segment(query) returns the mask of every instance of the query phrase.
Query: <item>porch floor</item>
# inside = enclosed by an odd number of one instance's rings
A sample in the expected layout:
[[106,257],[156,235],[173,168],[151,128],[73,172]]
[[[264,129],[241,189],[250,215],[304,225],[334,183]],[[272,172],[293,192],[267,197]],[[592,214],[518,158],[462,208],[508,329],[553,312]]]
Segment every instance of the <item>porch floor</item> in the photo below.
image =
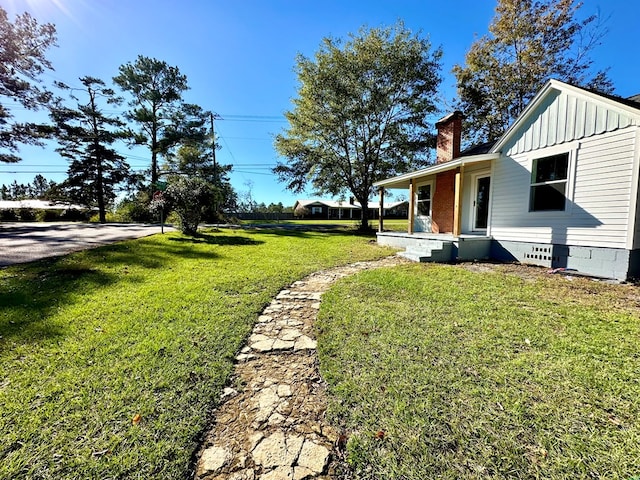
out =
[[378,244],[406,250],[400,254],[406,257],[421,262],[449,262],[488,259],[490,256],[492,237],[482,234],[463,234],[456,236],[452,234],[439,234],[424,232],[417,232],[410,234],[406,232],[377,232],[377,239]]

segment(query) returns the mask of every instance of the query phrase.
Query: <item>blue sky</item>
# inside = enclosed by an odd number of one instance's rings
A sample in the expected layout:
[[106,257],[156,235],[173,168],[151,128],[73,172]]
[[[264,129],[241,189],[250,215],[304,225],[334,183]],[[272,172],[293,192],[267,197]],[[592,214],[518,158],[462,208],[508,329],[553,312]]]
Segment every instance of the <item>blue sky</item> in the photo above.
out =
[[[251,188],[254,199],[259,202],[293,205],[296,198],[311,196],[311,191],[298,196],[288,191],[269,172],[279,159],[273,148],[273,136],[285,127],[283,113],[291,107],[290,101],[296,94],[297,80],[293,71],[297,52],[312,57],[324,36],[344,37],[364,26],[375,27],[391,25],[401,18],[407,27],[428,37],[434,47],[441,46],[444,50],[441,93],[443,108],[455,98],[455,79],[450,72],[453,65],[464,62],[464,56],[476,36],[485,34],[494,14],[495,2],[491,0],[461,0],[446,2],[423,0],[316,1],[294,0],[180,0],[3,0],[2,5],[11,17],[27,10],[41,23],[50,22],[56,25],[59,47],[51,49],[48,56],[56,70],[43,76],[46,84],[58,80],[73,85],[80,76],[91,75],[110,82],[121,64],[134,60],[138,54],[159,59],[176,66],[187,76],[190,88],[184,98],[220,115],[215,127],[222,147],[216,155],[220,163],[233,165],[232,184],[237,191],[244,192]],[[580,13],[587,15],[599,12],[607,21],[609,32],[593,56],[598,68],[608,67],[618,95],[627,96],[640,93],[640,51],[637,47],[637,20],[640,16],[640,2],[627,0],[585,0]],[[52,149],[23,148],[23,162],[15,165],[0,165],[0,183],[31,182],[37,172],[57,182],[63,179],[67,164]],[[130,164],[138,170],[149,166],[149,153],[143,149],[129,150],[123,146],[118,150],[127,156]]]

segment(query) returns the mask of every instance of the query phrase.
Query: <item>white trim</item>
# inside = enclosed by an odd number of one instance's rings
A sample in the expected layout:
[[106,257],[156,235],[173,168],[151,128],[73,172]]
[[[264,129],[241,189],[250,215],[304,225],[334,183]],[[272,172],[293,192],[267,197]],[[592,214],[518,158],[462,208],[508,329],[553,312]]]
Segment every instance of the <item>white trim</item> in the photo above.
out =
[[635,232],[636,228],[636,211],[638,207],[638,193],[640,177],[640,128],[636,128],[634,147],[633,164],[629,209],[629,218],[627,223],[628,227],[626,247],[630,250],[634,249],[637,245],[636,244]]
[[[416,184],[414,194],[414,216],[413,214],[414,231],[423,231],[421,230],[416,230],[416,224],[418,223],[421,225],[425,224],[429,226],[428,232],[430,232],[432,227],[433,203],[435,195],[435,180],[426,180]],[[418,213],[418,192],[421,186],[430,185],[430,208],[428,216],[420,215]]]
[[[555,217],[564,217],[572,215],[573,206],[577,159],[577,155],[581,144],[578,140],[567,143],[553,146],[533,151],[523,155],[527,158],[527,162],[530,175],[530,182],[528,186],[527,197],[527,213],[530,215],[550,218]],[[537,211],[531,210],[530,198],[532,185],[531,180],[533,176],[533,167],[535,160],[562,154],[567,152],[568,156],[567,174],[565,194],[565,206],[564,210],[559,210]]]
[[[470,208],[470,216],[468,226],[470,232],[485,232],[488,230],[491,201],[491,186],[493,182],[491,180],[491,170],[484,170],[480,172],[475,172],[470,175],[472,184],[472,194],[470,200],[471,203]],[[489,192],[487,219],[487,228],[475,228],[476,218],[476,208],[475,204],[477,199],[478,189],[478,179],[487,177],[490,179]]]
[[495,153],[462,157],[443,163],[438,164],[419,170],[411,172],[398,176],[376,182],[372,185],[375,187],[400,188],[407,188],[411,179],[432,175],[454,169],[464,165],[470,165],[476,163],[498,159],[500,155]]

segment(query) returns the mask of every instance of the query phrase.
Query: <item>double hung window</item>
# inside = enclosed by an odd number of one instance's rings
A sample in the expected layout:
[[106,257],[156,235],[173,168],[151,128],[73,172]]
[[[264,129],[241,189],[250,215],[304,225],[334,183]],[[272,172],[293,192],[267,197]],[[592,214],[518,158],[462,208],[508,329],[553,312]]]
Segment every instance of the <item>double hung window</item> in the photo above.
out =
[[533,161],[530,190],[530,195],[529,210],[533,212],[540,211],[564,211],[566,207],[567,191],[568,187],[569,153],[566,152],[561,154],[536,159]]

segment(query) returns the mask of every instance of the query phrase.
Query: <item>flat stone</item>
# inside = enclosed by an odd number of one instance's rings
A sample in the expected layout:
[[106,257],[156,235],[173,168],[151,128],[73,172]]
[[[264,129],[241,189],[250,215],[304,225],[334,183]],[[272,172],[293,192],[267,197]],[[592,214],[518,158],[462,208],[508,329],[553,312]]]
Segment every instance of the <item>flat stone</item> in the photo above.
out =
[[274,319],[273,318],[272,316],[263,314],[259,316],[257,321],[260,323],[264,323],[269,322]]
[[289,350],[294,348],[294,341],[287,341],[278,339],[273,342],[272,350]]
[[268,339],[270,340],[266,340],[255,343],[251,345],[251,348],[259,352],[266,352],[270,351],[274,349],[274,340],[272,339]]
[[286,384],[282,384],[278,386],[277,391],[277,395],[282,398],[284,397],[288,397],[292,395],[291,386]]
[[256,358],[256,356],[252,354],[248,354],[242,353],[236,356],[236,360],[239,362],[242,362],[250,360]]
[[300,454],[297,461],[297,465],[308,468],[309,469],[316,473],[321,473],[327,464],[329,458],[330,452],[326,447],[317,444],[311,441],[307,440],[302,447]]
[[316,341],[305,335],[304,335],[295,340],[294,351],[309,349],[317,349],[317,341]]
[[252,453],[253,458],[257,465],[261,465],[265,468],[285,466],[290,468],[298,456],[303,441],[302,437],[296,436],[291,436],[287,439],[282,431],[277,431],[270,436],[263,439],[254,449]]
[[314,477],[316,473],[306,467],[296,466],[294,466],[293,480],[303,480]]
[[292,341],[296,339],[302,335],[302,334],[299,330],[295,329],[286,329],[281,332],[279,338],[284,341]]
[[264,434],[261,432],[255,432],[249,436],[249,446],[248,450],[249,452],[253,451],[257,444],[264,438]]
[[293,480],[293,468],[289,467],[280,467],[271,471],[260,476],[260,480]]
[[224,448],[216,446],[205,449],[201,458],[201,474],[218,473],[227,463],[231,458],[231,452]]
[[311,303],[311,308],[316,309],[320,309],[321,304],[320,302],[316,302],[312,304]]
[[275,426],[280,425],[285,421],[285,417],[279,413],[273,413],[268,419],[267,424],[270,426]]
[[270,337],[263,334],[252,334],[249,338],[248,342],[250,345],[256,343],[263,342],[261,341],[271,340],[271,338]]

